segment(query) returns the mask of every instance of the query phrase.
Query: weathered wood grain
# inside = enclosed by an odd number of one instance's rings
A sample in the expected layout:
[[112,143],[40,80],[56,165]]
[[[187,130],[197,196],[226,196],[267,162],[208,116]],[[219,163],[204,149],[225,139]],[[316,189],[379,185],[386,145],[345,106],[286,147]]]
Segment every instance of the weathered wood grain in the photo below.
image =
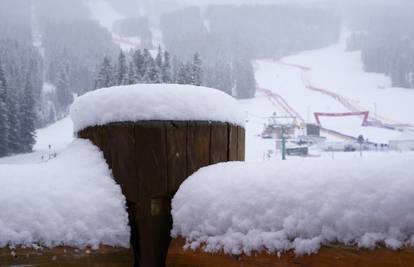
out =
[[216,164],[216,163],[229,161],[228,149],[229,145],[228,140],[228,128],[226,124],[222,123],[220,124],[211,124],[210,157],[210,164]]
[[229,161],[237,161],[238,159],[238,142],[240,142],[240,140],[238,140],[238,133],[237,126],[232,125],[228,125],[228,142],[229,146],[228,151],[228,157]]
[[167,164],[168,186],[168,195],[173,196],[179,187],[182,183],[187,177],[187,122],[171,122],[166,124],[167,152]]
[[245,140],[245,129],[239,126],[237,126],[237,160],[240,161],[244,161],[245,159],[245,143],[244,141],[242,142],[239,140]]
[[5,248],[0,249],[0,267],[19,266],[28,266],[51,267],[59,266],[62,267],[130,267],[134,265],[133,252],[131,249],[115,248],[104,246],[97,250],[87,249],[89,250],[82,250],[66,247],[59,247],[51,249],[43,248],[45,249],[37,250],[26,248],[19,248],[12,250]]
[[128,201],[136,203],[138,200],[138,191],[139,189],[136,164],[136,158],[135,133],[135,128],[133,124],[114,124],[109,127],[100,127],[104,156],[111,166],[114,177],[117,183],[121,185],[122,190]]
[[202,167],[209,165],[210,161],[210,138],[211,124],[208,122],[188,122],[187,143],[187,176],[189,176]]
[[90,127],[78,133],[79,137],[90,140],[101,149],[108,164],[112,170],[116,181],[120,184],[123,192],[127,199],[129,218],[132,231],[131,241],[134,247],[136,266],[160,267],[164,266],[170,239],[170,231],[172,227],[172,220],[170,212],[170,204],[172,198],[184,180],[200,168],[211,164],[233,160],[244,160],[244,129],[226,123],[212,122],[146,121],[144,122],[129,122],[113,123],[103,126]]

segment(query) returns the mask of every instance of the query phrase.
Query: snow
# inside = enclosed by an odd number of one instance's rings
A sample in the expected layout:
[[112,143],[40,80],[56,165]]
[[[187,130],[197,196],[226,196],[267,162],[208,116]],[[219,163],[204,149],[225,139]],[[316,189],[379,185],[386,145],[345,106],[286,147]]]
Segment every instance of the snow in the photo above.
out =
[[37,130],[36,133],[37,139],[36,143],[34,147],[35,150],[47,150],[50,143],[52,148],[60,150],[65,148],[73,139],[73,124],[70,118],[67,117],[59,121],[58,121],[46,128]]
[[323,127],[330,129],[334,129],[340,133],[355,137],[362,135],[367,139],[372,142],[380,144],[388,144],[389,141],[394,139],[400,135],[402,132],[383,128],[375,127],[367,126],[369,127],[364,127],[361,125],[363,120],[361,117],[326,117],[321,117],[321,123]]
[[188,85],[166,84],[139,84],[135,85],[111,87],[112,88],[105,88],[90,92],[76,99],[71,108],[71,116],[74,123],[74,129],[76,132],[90,126],[103,125],[114,122],[158,120],[199,121],[208,121],[227,122],[243,126],[244,124],[244,114],[239,107],[238,102],[228,95],[218,90],[209,88]]
[[0,165],[0,247],[19,245],[33,247],[40,246],[49,247],[62,246],[60,245],[82,248],[89,246],[95,249],[102,245],[129,247],[129,230],[125,199],[119,186],[114,181],[101,152],[87,140],[75,140],[56,158],[51,160],[46,163],[18,165]]
[[414,132],[410,132],[408,131],[406,132],[405,132],[397,136],[394,140],[399,141],[410,141],[414,140]]
[[249,254],[256,251],[267,251],[273,253],[294,250],[297,255],[316,253],[321,246],[338,242],[348,245],[371,249],[381,245],[394,249],[406,246],[414,246],[414,168],[409,167],[414,161],[414,153],[371,153],[369,157],[343,158],[334,160],[326,158],[308,159],[291,159],[287,161],[254,163],[224,163],[203,168],[186,180],[182,185],[172,201],[173,228],[172,237],[183,236],[187,241],[187,248],[193,249],[202,246],[206,252],[216,252],[223,251],[229,254]]
[[50,154],[58,154],[69,144],[73,141],[73,124],[70,118],[67,117],[59,121],[58,121],[51,125],[42,129],[38,129],[36,132],[36,143],[34,146],[34,150],[32,153],[22,154],[1,158],[0,159],[0,172],[2,169],[2,164],[26,164],[46,162],[48,159]]
[[[345,31],[340,41],[336,44],[323,48],[304,52],[277,60],[259,60],[255,62],[256,78],[259,88],[269,89],[273,93],[280,95],[304,120],[298,123],[306,122],[315,123],[314,112],[335,113],[350,112],[350,110],[339,101],[331,96],[307,88],[308,84],[324,89],[341,96],[356,108],[362,111],[370,111],[370,117],[378,119],[388,124],[413,124],[414,105],[410,104],[414,101],[414,90],[390,87],[390,79],[382,74],[364,72],[360,52],[347,52],[345,48],[345,39],[347,35]],[[273,103],[264,92],[259,90],[254,99],[238,101],[247,114],[246,133],[246,160],[251,161],[263,160],[267,151],[275,149],[275,140],[263,140],[260,136],[264,126],[274,111],[279,116],[287,116],[291,115],[277,103]],[[358,137],[360,135],[373,142],[387,144],[399,136],[402,132],[378,127],[362,127],[362,117],[320,117],[322,126],[348,136]],[[329,141],[339,142],[347,139],[323,132],[322,134]],[[407,131],[411,130],[409,126],[404,127],[398,126],[398,128]],[[307,67],[306,71],[298,66]]]
[[114,30],[114,26],[117,21],[127,18],[122,14],[120,13],[111,6],[110,2],[102,0],[88,0],[86,3],[88,6],[91,13],[93,19],[98,22],[101,26],[105,28],[110,32],[112,36],[113,42],[119,46],[122,50],[127,52],[141,46],[142,41],[138,36],[130,37],[125,37],[115,34]]

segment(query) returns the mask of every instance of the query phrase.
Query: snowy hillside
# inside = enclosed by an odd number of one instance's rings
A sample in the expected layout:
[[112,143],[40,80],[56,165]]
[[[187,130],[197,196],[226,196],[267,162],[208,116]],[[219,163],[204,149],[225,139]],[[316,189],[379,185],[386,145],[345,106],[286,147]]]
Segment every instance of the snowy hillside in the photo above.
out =
[[68,117],[67,117],[45,128],[36,131],[36,143],[34,147],[34,152],[32,153],[16,155],[10,157],[0,158],[0,164],[26,164],[46,162],[54,153],[58,153],[64,149],[73,139],[73,125],[72,120]]
[[[340,43],[321,49],[305,52],[278,60],[262,60],[256,62],[256,77],[259,89],[254,99],[241,101],[244,109],[248,114],[247,159],[263,158],[263,153],[266,149],[274,149],[275,143],[269,140],[263,140],[258,136],[262,131],[264,125],[274,111],[280,116],[296,116],[299,123],[307,122],[315,123],[314,112],[333,113],[348,113],[358,111],[370,111],[370,120],[377,120],[389,125],[404,125],[403,129],[411,131],[414,121],[414,108],[412,104],[414,100],[414,91],[400,88],[390,88],[390,80],[385,75],[364,72],[359,52],[346,52],[343,37]],[[400,131],[392,130],[381,127],[362,127],[363,119],[360,115],[347,117],[321,117],[321,126],[346,135],[356,137],[361,134],[370,141],[387,144],[391,140],[401,135]],[[327,135],[328,140],[338,140],[337,136]],[[269,98],[269,93],[273,95],[273,99]]]
[[[140,37],[136,36],[128,37],[121,36],[115,33],[115,25],[117,21],[128,18],[126,16],[120,13],[115,9],[111,5],[108,1],[104,0],[89,0],[86,2],[88,6],[93,19],[97,21],[100,25],[108,30],[112,35],[114,43],[118,45],[122,50],[127,51],[138,48],[142,45],[142,41]],[[160,31],[156,29],[151,29],[153,36],[153,46],[158,48],[158,45],[162,44],[162,37]]]

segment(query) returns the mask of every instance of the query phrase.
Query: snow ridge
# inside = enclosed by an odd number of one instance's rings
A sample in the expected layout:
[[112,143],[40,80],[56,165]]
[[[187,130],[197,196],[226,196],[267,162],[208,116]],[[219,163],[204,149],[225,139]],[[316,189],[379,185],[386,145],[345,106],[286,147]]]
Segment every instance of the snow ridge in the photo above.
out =
[[372,249],[379,245],[384,245],[389,248],[396,249],[406,246],[414,246],[414,169],[409,167],[414,161],[414,154],[374,156],[368,158],[335,160],[320,159],[292,160],[281,162],[251,163],[225,163],[203,168],[184,182],[172,202],[173,228],[172,233],[173,237],[183,236],[187,241],[187,248],[194,249],[201,246],[208,252],[224,251],[229,254],[249,254],[255,251],[284,252],[293,249],[297,255],[316,253],[321,246],[338,242],[359,247]]
[[242,126],[244,126],[244,114],[240,108],[237,101],[230,96],[220,91],[215,89],[198,86],[171,84],[138,84],[126,86],[118,86],[96,90],[88,93],[76,99],[71,108],[71,117],[74,123],[75,133],[87,127],[115,122],[158,120],[199,121],[208,121],[227,122]]

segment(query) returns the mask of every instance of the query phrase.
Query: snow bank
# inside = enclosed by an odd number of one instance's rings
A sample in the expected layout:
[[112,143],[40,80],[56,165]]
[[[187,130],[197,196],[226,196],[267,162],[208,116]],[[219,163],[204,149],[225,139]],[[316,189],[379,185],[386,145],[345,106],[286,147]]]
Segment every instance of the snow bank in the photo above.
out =
[[26,246],[39,246],[52,247],[62,245],[82,248],[88,246],[95,248],[102,245],[129,247],[129,235],[128,216],[126,212],[125,200],[120,188],[113,179],[100,151],[88,141],[75,140],[66,150],[55,159],[43,164],[13,165],[0,165],[0,247],[21,245]]
[[384,245],[392,249],[397,249],[403,246],[414,246],[414,169],[412,165],[414,161],[414,153],[384,157],[374,157],[359,159],[334,160],[318,159],[296,160],[280,162],[254,163],[225,163],[203,168],[184,182],[172,202],[173,228],[172,237],[182,236],[186,238],[188,247],[193,249],[202,245],[207,252],[216,252],[222,250],[227,253],[234,254],[248,253],[256,251],[282,252],[293,249],[298,255],[316,253],[322,245],[338,242],[363,248],[374,248],[378,245]]
[[79,131],[89,126],[102,125],[113,122],[128,121],[157,120],[194,120],[228,122],[242,126],[244,125],[244,114],[240,109],[236,100],[224,93],[218,90],[209,88],[186,85],[164,84],[136,84],[138,85],[120,86],[100,89],[86,94],[76,99],[71,108],[71,116],[74,122],[74,130]]

